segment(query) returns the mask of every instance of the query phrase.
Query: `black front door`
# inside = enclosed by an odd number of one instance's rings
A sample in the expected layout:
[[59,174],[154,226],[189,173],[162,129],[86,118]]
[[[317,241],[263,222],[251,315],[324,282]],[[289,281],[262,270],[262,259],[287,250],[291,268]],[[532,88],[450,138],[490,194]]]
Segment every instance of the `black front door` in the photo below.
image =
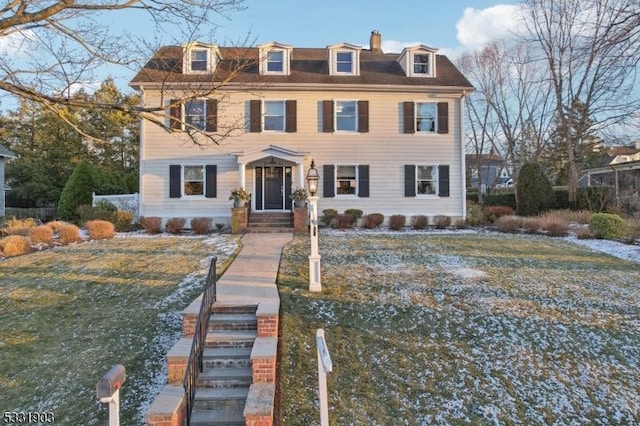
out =
[[264,205],[265,209],[274,209],[279,210],[283,209],[283,194],[284,188],[283,171],[283,167],[264,167],[264,174],[265,178],[264,183]]

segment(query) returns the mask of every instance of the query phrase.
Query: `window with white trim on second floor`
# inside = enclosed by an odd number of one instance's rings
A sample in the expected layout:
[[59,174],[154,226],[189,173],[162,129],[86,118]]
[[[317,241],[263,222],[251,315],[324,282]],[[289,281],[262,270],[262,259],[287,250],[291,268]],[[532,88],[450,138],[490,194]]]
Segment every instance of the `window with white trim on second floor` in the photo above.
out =
[[169,101],[169,121],[167,124],[172,130],[217,132],[217,100],[213,99],[194,99],[182,102],[178,100],[173,100]]
[[326,100],[323,103],[322,131],[326,133],[335,132],[355,132],[364,133],[369,132],[369,101],[358,101],[342,100],[338,101]]
[[266,131],[278,131],[282,132],[285,131],[285,101],[264,101],[263,130]]
[[416,128],[415,126],[417,132],[436,132],[437,114],[437,107],[435,102],[417,102],[416,105]]
[[445,134],[449,133],[449,123],[448,102],[425,102],[420,101],[416,102],[403,102],[404,128],[404,133],[414,133],[427,134],[432,133]]
[[357,101],[335,101],[335,127],[336,131],[356,132],[358,128],[358,105]]
[[204,131],[206,128],[206,104],[205,100],[201,99],[197,99],[184,102],[184,111],[185,127]]

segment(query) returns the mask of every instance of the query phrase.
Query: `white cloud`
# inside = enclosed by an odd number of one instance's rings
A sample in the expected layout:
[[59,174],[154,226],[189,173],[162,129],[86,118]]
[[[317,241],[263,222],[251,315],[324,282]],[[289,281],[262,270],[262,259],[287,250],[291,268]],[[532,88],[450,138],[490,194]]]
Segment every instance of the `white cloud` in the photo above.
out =
[[432,47],[427,43],[418,41],[412,42],[404,42],[393,40],[383,40],[381,45],[383,52],[388,53],[400,53],[405,47],[409,47],[414,46],[421,44],[426,45]]
[[0,53],[9,56],[21,56],[33,49],[34,38],[34,33],[30,30],[21,31],[12,33],[0,37]]
[[522,27],[521,22],[521,7],[517,5],[510,5],[501,4],[483,9],[475,9],[470,7],[465,9],[462,18],[456,23],[457,33],[457,39],[464,49],[477,49],[482,47],[492,41],[507,37],[511,34],[515,33]]

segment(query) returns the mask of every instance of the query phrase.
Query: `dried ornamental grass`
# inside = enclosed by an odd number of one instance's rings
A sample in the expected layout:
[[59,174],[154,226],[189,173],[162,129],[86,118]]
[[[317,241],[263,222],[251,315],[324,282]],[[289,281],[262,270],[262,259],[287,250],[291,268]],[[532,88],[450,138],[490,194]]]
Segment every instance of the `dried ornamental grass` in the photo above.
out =
[[211,232],[212,224],[212,218],[199,217],[191,219],[191,228],[194,233],[201,235],[205,235]]
[[66,224],[58,227],[58,241],[62,244],[69,244],[81,241],[80,229],[76,226],[72,224]]
[[57,221],[52,221],[45,224],[47,226],[51,228],[54,232],[54,233],[59,231],[60,228],[69,224],[68,222],[63,221],[55,220]]
[[0,240],[0,250],[4,256],[15,256],[25,254],[31,252],[31,245],[29,239],[23,236],[17,235],[11,235]]
[[151,234],[157,234],[162,232],[162,219],[159,217],[141,217],[139,221],[141,227],[146,231]]
[[538,217],[527,217],[522,219],[522,227],[526,232],[530,234],[534,234],[543,228],[543,219]]
[[169,233],[174,234],[180,234],[183,230],[186,222],[186,218],[170,218],[167,222],[165,226],[165,227]]
[[85,226],[89,235],[91,239],[97,240],[108,239],[115,237],[115,226],[110,222],[102,220],[93,220],[86,222]]
[[497,219],[495,223],[496,229],[501,232],[508,233],[514,233],[518,232],[522,225],[522,220],[520,217],[513,215],[506,215],[508,216],[503,216]]
[[551,215],[546,215],[541,218],[542,224],[542,230],[546,231],[547,235],[554,237],[558,237],[567,236],[569,227],[568,222],[558,217]]
[[40,225],[29,229],[29,238],[33,244],[48,244],[54,241],[54,233],[53,229],[49,226],[45,225]]

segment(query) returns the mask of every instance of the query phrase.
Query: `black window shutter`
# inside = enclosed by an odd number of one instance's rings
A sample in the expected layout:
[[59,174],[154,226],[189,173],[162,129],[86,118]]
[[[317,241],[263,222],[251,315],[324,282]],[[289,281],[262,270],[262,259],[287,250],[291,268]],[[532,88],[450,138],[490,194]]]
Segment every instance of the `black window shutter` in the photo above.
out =
[[438,168],[438,180],[439,196],[444,197],[450,197],[449,171],[449,165],[439,165]]
[[206,181],[205,186],[206,190],[205,197],[209,198],[213,198],[217,197],[217,165],[206,165],[205,168]]
[[262,182],[263,176],[263,167],[256,167],[255,172],[255,177],[256,181],[255,186],[255,210],[263,210],[262,191],[263,186]]
[[206,132],[217,132],[217,109],[218,101],[215,99],[209,99],[206,103],[206,111],[207,115],[206,120]]
[[358,132],[369,132],[369,101],[358,101]]
[[334,116],[333,108],[334,104],[332,100],[324,100],[323,103],[323,132],[334,132]]
[[182,130],[181,116],[181,112],[182,104],[176,99],[171,99],[170,102],[169,112],[170,116],[170,121],[169,125],[170,129],[175,130]]
[[446,134],[449,133],[449,129],[448,122],[449,124],[448,115],[448,102],[439,102],[437,105],[438,133]]
[[415,165],[405,165],[405,197],[416,197],[416,170]]
[[297,132],[297,100],[287,100],[285,103],[286,116],[285,131],[288,132]]
[[369,165],[358,165],[358,197],[369,197],[370,195]]
[[335,197],[335,165],[323,165],[323,197]]
[[403,105],[404,127],[404,133],[415,133],[415,115],[414,108],[415,106],[413,102],[404,102]]
[[261,100],[250,100],[250,132],[261,132]]
[[169,165],[169,198],[180,198],[182,194],[181,193],[181,165]]

